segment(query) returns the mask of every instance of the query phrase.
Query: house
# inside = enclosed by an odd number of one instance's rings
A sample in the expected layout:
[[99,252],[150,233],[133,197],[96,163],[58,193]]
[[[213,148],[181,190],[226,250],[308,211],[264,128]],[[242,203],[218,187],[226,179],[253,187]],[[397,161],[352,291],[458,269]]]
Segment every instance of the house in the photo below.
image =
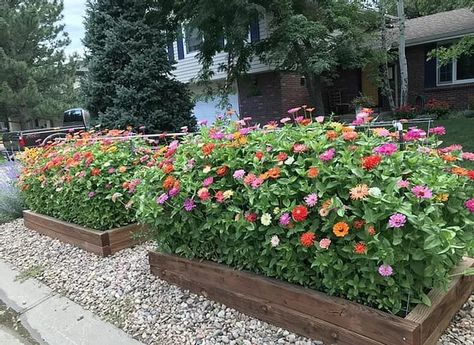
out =
[[[436,59],[427,60],[427,53],[439,46],[447,45],[464,36],[474,34],[474,13],[468,9],[460,9],[407,20],[406,25],[406,49],[409,78],[409,102],[414,103],[434,98],[448,102],[455,108],[474,108],[474,56],[466,57],[453,61],[445,66],[440,66]],[[247,76],[239,80],[233,88],[229,106],[238,111],[241,117],[250,116],[261,123],[280,118],[286,114],[287,109],[304,104],[311,104],[306,87],[305,78],[298,74],[276,71],[254,58]],[[325,85],[323,92],[325,107],[328,112],[343,113],[352,111],[352,100],[361,94],[371,97],[380,108],[388,108],[388,103],[373,82],[373,67],[369,66],[363,69],[338,71],[338,77]],[[196,57],[201,39],[198,32],[193,29],[183,33],[183,37],[168,48],[170,58],[176,62],[174,74],[178,80],[189,84],[192,91],[196,94],[200,93],[199,88],[193,83],[201,67]],[[198,119],[211,118],[217,113],[222,113],[218,106],[218,99],[198,101],[194,110]],[[253,41],[265,38],[267,34],[267,22],[264,18],[250,27],[249,40]],[[225,79],[225,73],[217,71],[217,66],[225,60],[226,54],[217,54],[214,60],[215,74],[212,81],[216,83]],[[394,90],[399,90],[399,69],[396,63],[390,69],[391,83]],[[398,29],[391,30],[394,38]],[[397,102],[399,92],[393,93]]]

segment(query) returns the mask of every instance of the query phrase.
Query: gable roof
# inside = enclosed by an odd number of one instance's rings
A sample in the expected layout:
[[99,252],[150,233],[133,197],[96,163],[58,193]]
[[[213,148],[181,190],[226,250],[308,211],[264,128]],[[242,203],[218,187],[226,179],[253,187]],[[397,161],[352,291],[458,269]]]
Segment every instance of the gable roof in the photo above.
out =
[[[474,12],[468,8],[462,8],[464,9],[459,9],[416,18],[407,20],[406,23],[406,46],[412,46],[430,42],[439,41],[456,37],[474,34]],[[398,31],[398,27],[394,30]]]

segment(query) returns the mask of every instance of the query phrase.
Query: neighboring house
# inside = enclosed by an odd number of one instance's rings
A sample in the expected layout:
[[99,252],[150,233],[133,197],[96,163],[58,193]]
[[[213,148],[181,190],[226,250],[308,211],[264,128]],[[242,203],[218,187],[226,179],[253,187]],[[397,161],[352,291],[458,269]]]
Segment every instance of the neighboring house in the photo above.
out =
[[[414,104],[432,98],[449,102],[455,108],[474,108],[474,56],[466,57],[442,67],[438,66],[436,59],[427,61],[427,53],[438,46],[447,44],[466,35],[474,34],[474,13],[468,9],[460,9],[408,20],[406,26],[407,57],[409,77],[409,101]],[[305,78],[297,74],[278,72],[254,59],[247,76],[239,80],[234,87],[235,91],[231,98],[231,105],[242,116],[251,116],[259,122],[264,123],[269,120],[282,118],[290,108],[304,104],[311,105],[305,83]],[[338,71],[338,77],[326,85],[323,95],[327,112],[346,113],[353,111],[352,100],[361,94],[369,96],[382,108],[388,108],[387,102],[373,82],[370,68]],[[201,39],[196,31],[188,30],[182,38],[169,47],[170,58],[176,60],[176,69],[174,73],[178,80],[189,84],[194,93],[199,94],[199,90],[192,82],[197,76],[201,67],[196,57]],[[217,100],[196,102],[195,113],[198,119],[211,118],[222,111],[217,108]],[[253,25],[250,30],[249,39],[253,41],[266,38],[268,25],[264,19]],[[397,91],[399,86],[399,77],[398,66],[394,65],[390,71],[392,87]],[[215,56],[215,66],[224,61],[227,55],[223,53]],[[212,78],[217,83],[225,78],[225,73],[219,72]],[[394,92],[397,101],[399,92]]]
[[[241,117],[252,116],[260,122],[265,122],[271,119],[280,118],[288,109],[302,104],[302,102],[307,102],[308,95],[304,82],[304,78],[298,75],[275,72],[270,66],[261,63],[258,59],[253,59],[247,76],[240,79],[233,87],[234,92],[230,96],[229,107],[237,111]],[[202,92],[193,82],[197,77],[201,67],[196,55],[198,54],[200,44],[202,39],[196,30],[188,29],[183,29],[183,37],[178,40],[168,47],[169,58],[176,62],[174,74],[179,81],[189,84],[191,90],[196,96]],[[194,109],[194,112],[199,121],[205,119],[212,121],[216,115],[221,114],[225,111],[218,106],[219,98],[209,100],[198,100]],[[266,38],[268,26],[265,17],[252,24],[249,31],[249,41],[254,42]],[[218,71],[218,66],[226,61],[227,53],[222,53],[215,56],[213,69],[215,73],[212,79],[218,86],[220,81],[225,81],[226,73]]]

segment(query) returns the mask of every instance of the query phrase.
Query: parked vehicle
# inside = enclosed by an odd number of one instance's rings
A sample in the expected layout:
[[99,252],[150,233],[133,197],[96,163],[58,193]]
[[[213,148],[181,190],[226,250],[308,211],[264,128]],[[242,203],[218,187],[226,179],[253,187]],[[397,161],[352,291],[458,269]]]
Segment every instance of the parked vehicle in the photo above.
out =
[[5,132],[3,135],[2,140],[4,148],[4,154],[9,158],[13,156],[15,152],[21,151],[26,147],[33,147],[42,145],[57,138],[65,137],[68,133],[72,133],[85,130],[89,127],[90,120],[90,116],[88,111],[81,108],[75,108],[64,111],[63,124],[61,127],[48,128],[42,128],[20,131]]

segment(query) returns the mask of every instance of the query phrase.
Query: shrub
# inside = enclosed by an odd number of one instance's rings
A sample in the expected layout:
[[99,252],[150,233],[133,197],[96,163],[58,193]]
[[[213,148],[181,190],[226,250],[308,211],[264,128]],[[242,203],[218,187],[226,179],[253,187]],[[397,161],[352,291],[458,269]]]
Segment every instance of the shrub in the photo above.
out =
[[16,186],[15,183],[19,174],[19,167],[17,163],[13,162],[7,162],[0,165],[0,224],[13,220],[22,216],[22,212],[24,208],[24,203]]
[[[123,140],[103,139],[83,133],[82,139],[76,138],[68,141],[34,149],[27,149],[21,159],[24,166],[20,178],[19,184],[27,206],[33,211],[94,229],[105,230],[124,225],[134,222],[134,213],[131,209],[130,197],[139,181],[132,179],[136,169],[145,164],[153,164],[154,160],[150,149],[140,140]],[[121,132],[111,131],[107,135],[126,135]]]
[[426,110],[429,114],[434,115],[438,118],[443,118],[447,116],[449,114],[450,110],[450,106],[447,102],[434,99],[430,99],[427,103],[426,106]]
[[227,126],[220,123],[211,128],[203,127],[198,135],[185,138],[170,161],[169,155],[165,160],[175,168],[169,174],[155,166],[139,171],[137,177],[144,182],[138,186],[134,197],[138,219],[155,229],[155,237],[159,250],[191,258],[206,259],[288,281],[395,313],[399,312],[409,303],[430,302],[426,294],[434,286],[444,286],[449,280],[449,272],[473,245],[472,232],[474,206],[467,201],[473,198],[473,172],[455,166],[462,154],[456,146],[444,151],[418,145],[427,134],[413,129],[406,133],[407,149],[401,152],[387,130],[378,129],[372,133],[353,133],[351,129],[337,123],[286,125],[278,131],[274,123],[263,130],[243,126],[243,120]]
[[394,111],[394,115],[399,119],[411,119],[416,117],[416,116],[420,114],[420,108],[412,105],[407,105],[395,109]]

